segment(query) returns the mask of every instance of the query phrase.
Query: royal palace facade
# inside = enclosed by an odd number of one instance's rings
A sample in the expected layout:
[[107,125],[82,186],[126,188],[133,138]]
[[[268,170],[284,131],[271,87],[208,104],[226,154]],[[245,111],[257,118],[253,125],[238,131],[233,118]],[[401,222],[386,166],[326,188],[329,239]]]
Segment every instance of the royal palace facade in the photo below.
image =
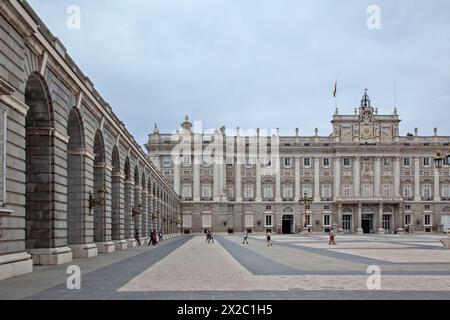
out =
[[[433,136],[419,136],[417,128],[414,134],[400,137],[399,130],[400,119],[395,109],[392,114],[379,114],[378,109],[372,106],[366,90],[359,105],[351,115],[340,115],[337,108],[332,120],[332,133],[328,136],[319,136],[316,128],[314,136],[301,136],[296,128],[294,136],[279,136],[277,129],[270,135],[262,135],[258,128],[253,135],[244,135],[239,128],[231,131],[221,128],[212,133],[205,133],[196,129],[187,117],[178,130],[172,134],[161,134],[156,126],[146,145],[150,157],[159,169],[164,179],[182,198],[183,229],[185,233],[199,233],[211,228],[213,232],[272,232],[290,234],[301,232],[328,232],[332,227],[342,233],[378,233],[437,232],[450,216],[450,168],[447,158],[440,168],[433,163],[437,152],[447,152],[450,141],[449,136],[439,136],[435,128]],[[220,149],[219,158],[213,149]]]

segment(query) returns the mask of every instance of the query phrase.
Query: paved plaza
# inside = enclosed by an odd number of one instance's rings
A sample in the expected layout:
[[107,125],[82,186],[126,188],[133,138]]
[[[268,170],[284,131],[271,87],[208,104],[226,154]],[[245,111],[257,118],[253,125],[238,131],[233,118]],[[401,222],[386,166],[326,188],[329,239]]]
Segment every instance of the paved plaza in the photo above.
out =
[[[0,299],[209,299],[405,299],[450,299],[450,250],[445,250],[439,241],[443,236],[431,235],[340,235],[336,246],[329,246],[325,235],[314,235],[307,237],[273,235],[273,246],[267,247],[264,235],[250,236],[248,245],[244,245],[239,235],[215,236],[215,242],[208,244],[203,236],[183,236],[167,240],[155,247],[143,246],[101,255],[95,258],[77,259],[68,264],[50,267],[35,267],[33,273],[18,277],[0,281]],[[65,282],[69,276],[66,272],[68,266],[76,264],[81,270],[81,290],[69,290]],[[377,266],[381,272],[379,289],[368,289],[367,283],[372,274],[367,274],[368,266]]]

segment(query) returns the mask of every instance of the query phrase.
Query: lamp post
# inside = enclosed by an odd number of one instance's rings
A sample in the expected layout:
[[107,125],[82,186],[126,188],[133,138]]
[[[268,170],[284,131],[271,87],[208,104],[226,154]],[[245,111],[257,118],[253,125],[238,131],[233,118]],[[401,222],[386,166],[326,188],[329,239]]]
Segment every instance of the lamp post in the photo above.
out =
[[[436,155],[434,158],[435,167],[440,170],[444,164],[449,165],[450,163],[450,147],[448,147],[447,154],[439,152],[438,151]],[[450,232],[447,232],[447,238],[441,239],[441,243],[443,244],[445,248],[450,249]]]
[[309,236],[309,229],[307,225],[307,218],[306,220],[307,209],[308,205],[309,205],[313,202],[313,198],[308,196],[307,192],[305,191],[303,195],[303,197],[300,197],[299,202],[304,204],[304,223],[302,229],[301,234],[308,236]]

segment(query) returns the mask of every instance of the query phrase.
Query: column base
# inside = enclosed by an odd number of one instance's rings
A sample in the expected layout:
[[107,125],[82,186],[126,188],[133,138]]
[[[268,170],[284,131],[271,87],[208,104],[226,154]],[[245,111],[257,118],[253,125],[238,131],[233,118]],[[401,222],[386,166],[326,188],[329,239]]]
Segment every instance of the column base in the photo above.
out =
[[365,233],[364,232],[362,228],[357,228],[356,233],[361,235]]
[[404,229],[400,227],[401,228],[398,228],[395,230],[396,234],[405,234],[406,233]]
[[134,239],[127,239],[126,242],[127,240],[127,244],[128,248],[136,247],[137,245],[137,241]]
[[5,279],[14,277],[33,272],[33,261],[30,254],[23,252],[21,253],[9,254],[0,256],[0,281]]
[[71,262],[73,258],[72,252],[70,248],[66,246],[67,247],[49,248],[35,249],[31,249],[30,252],[33,260],[33,264],[38,265],[58,265],[66,263]]
[[73,258],[87,258],[94,257],[98,255],[98,249],[96,244],[94,243],[89,244],[68,245],[71,249],[73,254]]
[[385,229],[383,228],[378,228],[377,231],[378,234],[385,234]]
[[98,250],[99,253],[111,253],[115,251],[115,243],[112,241],[108,241],[106,242],[98,242],[96,243]]
[[118,250],[123,250],[127,248],[127,241],[125,240],[116,240],[115,243],[115,249]]

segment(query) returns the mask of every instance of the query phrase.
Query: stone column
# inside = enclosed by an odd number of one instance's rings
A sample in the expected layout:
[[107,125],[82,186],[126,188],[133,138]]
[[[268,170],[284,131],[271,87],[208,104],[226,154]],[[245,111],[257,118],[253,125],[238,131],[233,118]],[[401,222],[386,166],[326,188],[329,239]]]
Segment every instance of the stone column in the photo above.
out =
[[374,170],[374,197],[376,198],[380,198],[381,196],[381,161],[380,157],[376,157],[375,159]]
[[174,191],[179,195],[181,194],[181,190],[180,171],[180,161],[177,157],[174,162]]
[[261,161],[258,157],[256,160],[256,197],[255,201],[257,202],[261,202],[262,201],[261,192]]
[[214,201],[219,201],[220,199],[220,174],[219,165],[217,157],[214,158],[213,171],[213,195]]
[[295,159],[295,200],[298,201],[298,200],[301,196],[300,183],[300,159],[301,158],[297,157]]
[[396,157],[394,161],[394,197],[401,197],[400,184],[400,179],[401,181],[400,175],[401,177],[400,170],[400,157]]
[[227,201],[227,187],[226,168],[226,162],[224,158],[222,158],[222,164],[220,165],[222,174],[221,176],[222,178],[222,185],[221,194],[223,195],[221,200],[225,202]]
[[357,234],[363,234],[362,223],[362,205],[360,202],[358,205],[357,222]]
[[354,195],[356,198],[360,197],[360,157],[356,157],[354,163],[354,170],[353,175],[354,173]]
[[439,169],[435,167],[434,172],[434,187],[433,189],[434,201],[437,202],[441,201],[440,190],[440,176]]
[[275,201],[281,201],[281,172],[280,159],[278,156],[276,159],[275,157],[276,173],[276,188]]
[[[341,159],[340,157],[336,157],[334,161],[334,193],[335,201],[339,198],[341,197]],[[342,225],[339,226],[342,228]]]
[[142,220],[141,237],[146,238],[148,229],[147,227],[148,223],[147,224],[148,214],[148,202],[147,204],[148,196],[148,192],[146,189],[142,191],[142,213],[141,211],[142,216]]
[[420,184],[420,158],[418,157],[417,156],[414,160],[415,164],[415,168],[414,173],[415,178],[414,197],[414,201],[421,201]]
[[316,202],[317,202],[321,200],[320,191],[320,158],[316,157],[314,160],[314,194],[313,201]]
[[379,203],[378,218],[377,222],[378,226],[378,234],[384,234],[385,232],[385,231],[382,224],[383,208],[383,203],[381,202]]
[[343,228],[342,221],[343,223],[342,216],[342,203],[339,203],[338,206],[338,222],[337,220],[338,227],[338,231],[339,233],[343,233]]
[[193,200],[196,201],[200,201],[200,162],[201,160],[199,155],[195,155],[194,157],[193,170]]
[[239,162],[237,157],[235,160],[235,196],[236,202],[238,202],[242,201],[241,182],[241,165],[240,160]]

